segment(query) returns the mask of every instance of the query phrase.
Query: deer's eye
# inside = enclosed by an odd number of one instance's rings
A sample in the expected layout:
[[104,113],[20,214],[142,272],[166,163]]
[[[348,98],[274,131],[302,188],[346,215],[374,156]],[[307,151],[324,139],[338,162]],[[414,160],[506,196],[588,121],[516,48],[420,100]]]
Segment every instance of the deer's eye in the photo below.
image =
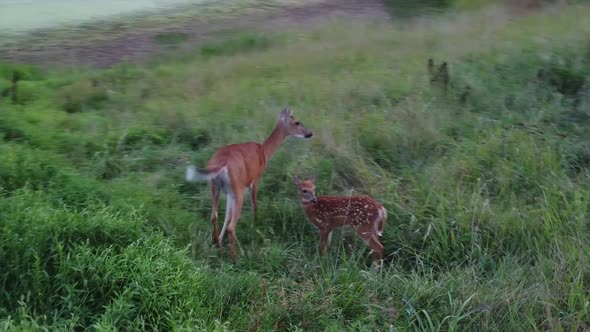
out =
[[303,190],[303,193],[306,194],[309,192],[307,190]]
[[298,121],[296,122],[295,123],[296,126],[298,126],[302,124]]

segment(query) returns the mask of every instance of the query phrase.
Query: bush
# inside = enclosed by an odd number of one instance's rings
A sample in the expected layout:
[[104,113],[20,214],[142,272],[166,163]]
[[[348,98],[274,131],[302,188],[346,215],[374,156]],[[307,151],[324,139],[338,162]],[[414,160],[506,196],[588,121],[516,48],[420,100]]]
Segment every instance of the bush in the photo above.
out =
[[105,88],[103,86],[97,85],[89,81],[78,81],[62,88],[60,90],[57,97],[62,109],[69,113],[76,113],[91,110],[100,109],[109,98]]
[[11,144],[5,144],[0,147],[0,154],[2,157],[0,160],[0,186],[9,192],[14,191],[27,185],[34,189],[38,189],[47,188],[55,176],[60,172],[60,168],[64,166],[56,157],[43,151],[25,148],[19,145]]
[[0,218],[4,221],[0,226],[0,268],[3,272],[0,281],[4,286],[0,298],[0,306],[9,312],[17,312],[23,304],[30,314],[48,317],[48,324],[54,324],[63,321],[73,321],[77,328],[89,328],[96,325],[125,329],[160,330],[196,323],[200,317],[197,313],[202,308],[203,294],[203,274],[198,271],[184,253],[173,248],[170,243],[157,233],[142,229],[144,221],[138,213],[120,215],[107,208],[96,208],[78,213],[53,207],[46,203],[47,199],[45,195],[24,190],[16,193],[11,197],[0,201]]
[[227,56],[247,52],[264,50],[270,47],[273,43],[272,39],[265,35],[253,33],[246,33],[215,41],[209,42],[201,47],[201,54],[206,57],[215,56]]
[[154,38],[156,41],[162,45],[167,46],[175,46],[184,42],[188,40],[189,36],[188,34],[180,32],[164,32],[166,33],[161,33],[157,34]]
[[454,0],[418,0],[414,1],[394,0],[384,0],[386,6],[394,17],[409,17],[427,14],[431,14],[447,8],[451,6]]
[[14,72],[17,72],[20,80],[27,81],[36,81],[43,80],[45,77],[44,73],[41,71],[39,67],[33,65],[15,64],[0,63],[0,79],[11,81],[13,77]]
[[26,148],[12,144],[0,145],[0,153],[3,157],[0,161],[0,185],[6,193],[11,193],[26,187],[33,190],[43,190],[53,193],[57,203],[73,208],[83,208],[94,203],[106,203],[109,197],[98,182],[70,169],[62,159],[44,151]]

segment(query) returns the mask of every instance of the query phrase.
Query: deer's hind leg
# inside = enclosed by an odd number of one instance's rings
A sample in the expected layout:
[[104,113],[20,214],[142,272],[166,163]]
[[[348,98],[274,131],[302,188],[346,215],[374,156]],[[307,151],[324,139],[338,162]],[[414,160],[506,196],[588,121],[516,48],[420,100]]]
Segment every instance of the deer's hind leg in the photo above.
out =
[[381,261],[380,260],[382,259],[383,255],[384,248],[383,246],[378,239],[378,237],[376,234],[372,235],[368,243],[369,245],[373,250],[373,258],[376,263]]
[[237,259],[237,244],[236,227],[240,217],[243,204],[244,194],[243,190],[235,190],[235,194],[232,206],[232,210],[231,217],[227,230],[228,235],[230,242],[230,252],[232,260],[235,263]]
[[212,205],[211,222],[213,226],[213,230],[212,239],[214,245],[220,246],[218,227],[218,205],[220,192],[220,188],[215,180],[211,180],[211,191]]
[[258,183],[259,182],[255,181],[251,184],[250,189],[250,201],[253,212],[253,217],[255,224],[257,221],[257,199]]
[[318,250],[319,250],[320,255],[324,255],[327,251],[327,247],[329,246],[331,239],[332,232],[328,229],[320,229],[320,238]]
[[383,245],[379,241],[377,232],[373,231],[364,231],[357,229],[357,233],[366,243],[372,250],[373,260],[375,264],[380,265],[381,260],[383,256],[384,249]]
[[232,217],[234,201],[233,194],[227,192],[226,197],[226,210],[225,217],[220,236],[217,245],[220,249],[222,247],[224,235]]

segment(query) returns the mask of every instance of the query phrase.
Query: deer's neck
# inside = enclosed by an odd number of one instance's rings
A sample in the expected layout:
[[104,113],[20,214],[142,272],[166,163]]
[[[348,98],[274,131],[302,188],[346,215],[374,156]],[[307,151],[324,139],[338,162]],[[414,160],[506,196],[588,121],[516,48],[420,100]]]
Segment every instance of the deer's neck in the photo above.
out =
[[288,135],[285,130],[279,122],[275,128],[268,138],[262,144],[265,156],[265,160],[268,161],[272,155],[276,152],[281,143]]
[[314,204],[310,202],[305,201],[301,201],[300,203],[305,213],[308,217],[314,217],[316,213],[316,204]]

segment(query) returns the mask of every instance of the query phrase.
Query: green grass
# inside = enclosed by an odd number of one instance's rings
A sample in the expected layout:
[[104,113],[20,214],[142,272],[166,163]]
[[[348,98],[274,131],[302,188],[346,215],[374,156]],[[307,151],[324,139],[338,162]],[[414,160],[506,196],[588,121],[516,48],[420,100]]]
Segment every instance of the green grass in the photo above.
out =
[[[90,329],[95,330],[321,330],[480,331],[583,330],[590,324],[589,293],[590,126],[588,84],[590,77],[590,6],[577,6],[513,18],[499,8],[469,13],[450,14],[392,24],[358,20],[338,21],[270,34],[239,33],[214,41],[184,57],[159,59],[143,65],[121,64],[107,70],[42,70],[27,66],[0,65],[0,85],[10,81],[13,69],[23,73],[16,104],[4,97],[0,105],[0,329],[13,331]],[[285,104],[316,134],[310,141],[287,139],[272,160],[259,187],[259,218],[255,224],[248,205],[237,229],[240,250],[238,262],[231,265],[227,249],[219,251],[211,245],[209,187],[184,183],[183,177],[186,160],[203,166],[219,145],[266,138]],[[369,250],[350,231],[337,232],[327,257],[317,255],[318,234],[304,219],[290,175],[318,175],[319,194],[367,193],[375,197],[390,211],[382,241],[387,257],[381,272],[371,272]],[[450,64],[452,82],[446,93],[428,83],[425,63],[430,56]]]

